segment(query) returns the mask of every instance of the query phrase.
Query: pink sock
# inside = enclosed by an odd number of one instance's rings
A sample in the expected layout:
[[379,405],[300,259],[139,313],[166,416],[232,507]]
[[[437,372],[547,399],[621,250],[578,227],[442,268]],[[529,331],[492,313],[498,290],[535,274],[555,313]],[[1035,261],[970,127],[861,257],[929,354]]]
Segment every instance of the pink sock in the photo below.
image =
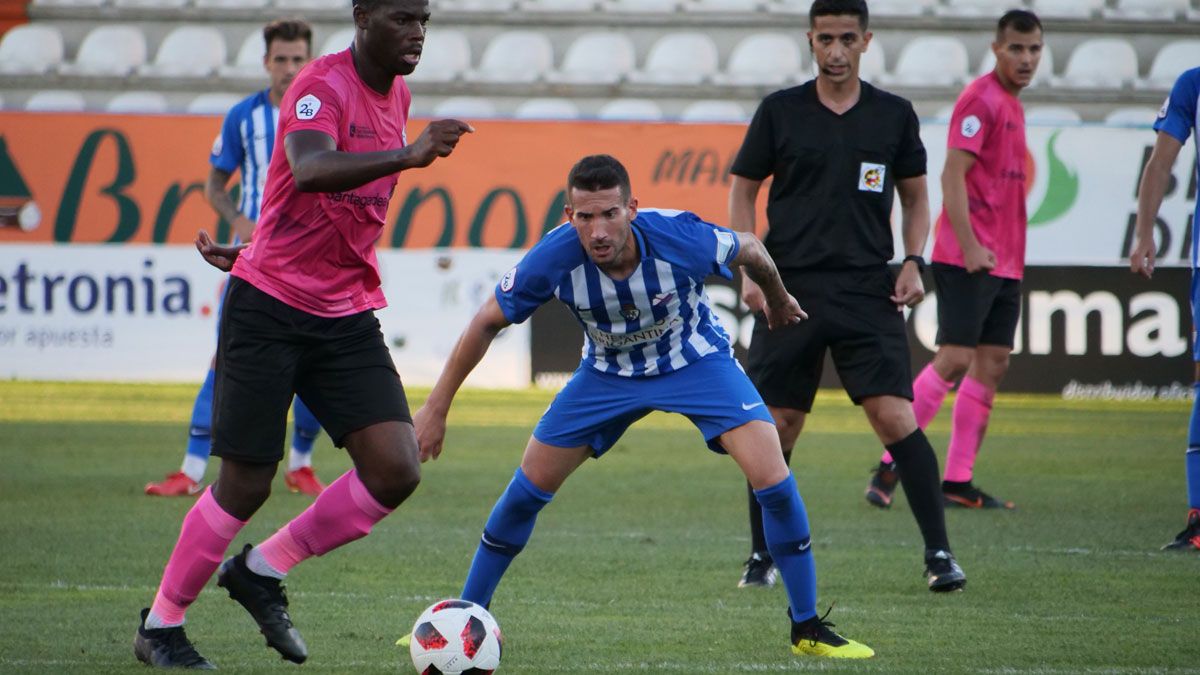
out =
[[953,423],[946,463],[945,480],[955,482],[971,481],[974,463],[987,427],[995,392],[976,380],[966,376],[960,386],[953,409]]
[[221,563],[229,544],[246,523],[225,512],[213,498],[211,485],[185,516],[179,537],[164,571],[162,581],[151,608],[151,615],[160,626],[182,625],[187,608],[195,599]]
[[[913,407],[914,414],[918,425],[921,429],[925,429],[939,411],[949,390],[953,387],[954,382],[945,380],[937,373],[931,362],[924,367],[915,379],[913,385],[914,396]],[[892,463],[893,459],[890,453],[885,450],[880,461],[887,464]]]
[[392,511],[377,502],[369,493],[353,468],[330,484],[306,510],[257,547],[258,551],[272,568],[285,574],[298,563],[310,557],[322,555],[342,545],[366,536],[373,526]]

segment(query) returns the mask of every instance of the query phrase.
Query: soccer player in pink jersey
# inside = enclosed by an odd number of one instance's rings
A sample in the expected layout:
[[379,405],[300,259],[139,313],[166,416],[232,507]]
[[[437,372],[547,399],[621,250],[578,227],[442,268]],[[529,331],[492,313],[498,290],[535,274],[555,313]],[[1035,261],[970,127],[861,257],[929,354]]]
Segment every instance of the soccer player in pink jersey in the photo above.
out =
[[[185,518],[152,606],[143,611],[134,642],[136,658],[153,666],[210,669],[215,667],[195,650],[183,630],[185,612],[215,571],[220,585],[251,614],[269,645],[293,663],[306,661],[308,649],[291,620],[282,580],[295,564],[360,538],[410,495],[420,481],[418,449],[405,394],[373,311],[386,306],[374,249],[399,172],[449,156],[470,125],[457,120],[434,120],[411,145],[404,136],[411,96],[402,76],[412,73],[421,56],[429,14],[428,0],[353,0],[356,36],[350,49],[314,60],[297,76],[281,102],[278,137],[268,171],[263,208],[253,242],[245,247],[218,247],[203,232],[196,242],[206,260],[231,274],[221,319],[215,379],[212,454],[222,458],[218,480],[201,496]],[[338,447],[346,448],[355,467],[329,485],[310,507],[263,542],[221,562],[231,541],[267,498],[281,456],[287,410],[295,393],[302,397]]]
[[[955,507],[1012,509],[1014,504],[988,495],[972,483],[974,463],[987,427],[996,389],[1006,373],[1020,313],[1020,284],[1025,264],[1027,172],[1024,113],[1018,95],[1033,80],[1043,49],[1042,25],[1036,15],[1026,10],[1012,10],[1001,16],[992,48],[996,58],[995,70],[969,84],[956,102],[949,129],[947,158],[942,176],[944,205],[936,227],[932,266],[938,297],[938,352],[914,380],[914,413],[922,429],[935,417],[949,390],[961,379],[953,409],[952,431],[942,484],[945,505]],[[890,454],[885,452],[865,494],[869,503],[887,508],[898,480]]]

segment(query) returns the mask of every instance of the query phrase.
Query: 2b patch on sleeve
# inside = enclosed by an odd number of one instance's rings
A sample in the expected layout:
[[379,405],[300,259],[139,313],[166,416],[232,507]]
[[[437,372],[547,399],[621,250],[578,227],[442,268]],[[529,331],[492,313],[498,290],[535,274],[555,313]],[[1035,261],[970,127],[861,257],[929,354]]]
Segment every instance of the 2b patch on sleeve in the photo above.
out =
[[322,106],[322,102],[315,95],[309,94],[297,99],[295,110],[296,118],[300,120],[312,120],[317,114]]
[[858,184],[858,190],[879,193],[883,192],[886,174],[886,165],[864,162],[860,165],[860,176]]

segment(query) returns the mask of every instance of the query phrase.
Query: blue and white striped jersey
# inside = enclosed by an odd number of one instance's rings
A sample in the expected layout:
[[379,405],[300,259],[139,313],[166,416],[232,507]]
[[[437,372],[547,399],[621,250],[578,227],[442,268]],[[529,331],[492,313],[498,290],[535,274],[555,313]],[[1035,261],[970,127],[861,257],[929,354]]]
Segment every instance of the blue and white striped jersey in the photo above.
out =
[[240,198],[237,209],[250,220],[257,222],[260,212],[267,171],[274,147],[279,111],[270,101],[269,90],[262,90],[240,101],[226,115],[221,132],[214,143],[210,160],[211,166],[231,174],[236,170],[240,172]]
[[728,265],[740,249],[734,232],[704,221],[690,212],[641,209],[631,225],[642,260],[629,279],[617,281],[609,277],[590,260],[573,227],[568,222],[547,233],[499,283],[495,295],[507,319],[516,324],[524,321],[553,296],[563,302],[585,329],[582,363],[603,372],[628,377],[645,377],[674,371],[715,352],[733,353],[728,335],[710,309],[703,282],[711,274],[732,278]]
[[[1157,131],[1164,132],[1185,144],[1193,131],[1200,133],[1200,66],[1184,72],[1177,80],[1167,100],[1160,111],[1153,128]],[[1193,220],[1191,238],[1191,263],[1193,269],[1200,268],[1200,211],[1200,202],[1198,202]],[[1200,172],[1200,151],[1197,151],[1197,166],[1192,169]]]

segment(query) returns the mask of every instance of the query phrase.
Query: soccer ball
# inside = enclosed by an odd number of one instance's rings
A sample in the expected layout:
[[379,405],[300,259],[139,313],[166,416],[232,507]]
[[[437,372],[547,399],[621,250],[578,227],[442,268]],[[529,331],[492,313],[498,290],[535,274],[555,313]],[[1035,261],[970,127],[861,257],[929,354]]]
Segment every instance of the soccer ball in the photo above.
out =
[[410,643],[410,653],[414,667],[422,675],[491,674],[499,666],[502,648],[502,637],[497,622],[484,607],[465,600],[451,599],[440,601],[427,608],[415,622]]

